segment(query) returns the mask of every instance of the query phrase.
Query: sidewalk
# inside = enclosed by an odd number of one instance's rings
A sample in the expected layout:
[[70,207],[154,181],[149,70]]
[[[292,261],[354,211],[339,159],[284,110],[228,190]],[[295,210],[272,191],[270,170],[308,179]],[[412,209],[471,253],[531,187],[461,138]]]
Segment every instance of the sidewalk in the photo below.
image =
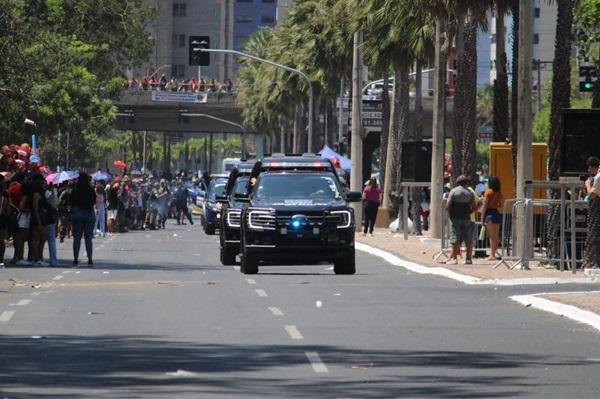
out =
[[[569,271],[561,272],[554,269],[548,269],[535,264],[530,265],[531,270],[509,269],[504,265],[493,268],[497,261],[487,261],[483,258],[473,258],[473,265],[464,265],[464,259],[460,260],[458,265],[448,265],[440,263],[447,258],[441,256],[438,262],[433,260],[433,256],[440,251],[439,241],[433,240],[427,236],[419,236],[409,235],[406,241],[402,233],[392,233],[387,229],[375,229],[374,236],[363,236],[358,232],[355,241],[387,252],[404,260],[415,263],[431,271],[444,269],[450,273],[433,273],[452,278],[457,275],[466,277],[462,281],[468,284],[481,284],[514,285],[537,284],[580,283],[600,283],[600,279],[596,277],[588,277],[579,271],[574,275]],[[528,307],[532,307],[567,317],[600,330],[600,292],[597,284],[590,284],[589,290],[576,292],[542,293],[514,297],[513,299]],[[470,277],[474,282],[468,282]]]

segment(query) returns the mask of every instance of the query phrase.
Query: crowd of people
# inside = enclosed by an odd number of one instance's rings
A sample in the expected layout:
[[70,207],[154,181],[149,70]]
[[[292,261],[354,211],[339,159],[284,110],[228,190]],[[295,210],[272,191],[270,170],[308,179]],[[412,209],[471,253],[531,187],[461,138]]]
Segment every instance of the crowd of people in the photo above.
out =
[[152,91],[156,90],[161,91],[185,92],[198,93],[211,93],[232,94],[236,90],[231,79],[227,78],[224,82],[218,82],[213,78],[209,79],[199,78],[201,79],[192,78],[180,80],[174,76],[169,79],[163,73],[158,80],[153,76],[145,77],[138,81],[134,76],[130,79],[125,79],[124,84],[124,88],[135,91],[141,90],[144,91]]
[[[124,233],[130,230],[148,230],[165,229],[167,218],[175,218],[177,224],[193,223],[188,204],[193,202],[205,183],[206,175],[201,179],[189,179],[185,173],[181,173],[173,180],[145,177],[134,178],[126,174],[118,177],[97,181],[85,173],[80,173],[76,179],[57,184],[48,183],[42,174],[17,172],[7,180],[0,173],[0,267],[17,266],[59,266],[56,240],[62,243],[65,239],[72,238],[72,264],[78,267],[82,237],[84,241],[88,267],[94,266],[92,238],[106,237],[110,233]],[[5,262],[6,242],[12,243],[13,257]],[[44,261],[44,249],[47,244],[49,258]]]

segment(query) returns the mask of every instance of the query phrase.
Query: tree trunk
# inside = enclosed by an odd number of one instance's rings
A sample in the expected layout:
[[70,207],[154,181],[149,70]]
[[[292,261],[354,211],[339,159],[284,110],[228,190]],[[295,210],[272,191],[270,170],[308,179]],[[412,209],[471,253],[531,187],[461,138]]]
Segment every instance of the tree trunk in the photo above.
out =
[[555,49],[553,64],[551,112],[550,117],[549,154],[549,176],[551,180],[557,180],[561,173],[560,166],[562,154],[562,109],[570,107],[570,61],[571,39],[571,32],[575,0],[557,0],[557,15]]
[[463,163],[462,156],[463,152],[461,147],[463,143],[463,131],[464,127],[463,123],[465,118],[465,76],[467,67],[465,57],[465,18],[461,16],[457,27],[456,38],[456,76],[455,85],[454,108],[454,132],[452,144],[452,163],[453,179],[455,180],[459,175],[463,173]]
[[[598,79],[594,84],[594,89],[592,95],[592,108],[596,109],[600,108],[600,79]],[[596,66],[596,70],[598,71],[600,70],[600,66],[597,62]],[[600,75],[597,71],[597,76],[600,76]]]
[[518,41],[519,35],[519,0],[513,0],[512,7],[513,26],[512,27],[512,66],[511,89],[511,113],[510,117],[511,121],[510,130],[510,138],[512,145],[512,161],[513,175],[514,177],[512,183],[516,193],[517,148],[518,134],[518,88],[519,76],[518,69],[519,47]]
[[[423,120],[422,97],[422,62],[417,59],[415,69],[415,99],[414,122],[414,141],[421,141],[423,136],[423,125],[422,120]],[[412,218],[414,230],[417,235],[422,235],[421,214],[422,210],[421,205],[421,196],[422,188],[415,187],[411,190],[412,208]]]
[[496,7],[496,21],[495,25],[496,29],[496,78],[494,82],[494,100],[493,127],[494,141],[498,142],[503,141],[508,137],[509,126],[508,87],[505,42],[505,30],[504,23],[505,9],[498,4]]
[[287,142],[286,136],[287,124],[282,117],[280,120],[280,135],[279,152],[284,153],[286,153],[286,140]]
[[385,177],[384,178],[385,183],[383,196],[382,207],[386,209],[391,210],[390,196],[396,187],[397,161],[394,157],[394,152],[397,147],[399,119],[398,118],[398,110],[400,107],[400,83],[401,79],[400,72],[397,68],[394,72],[394,76],[393,95],[391,104],[389,130],[387,139],[386,152]]
[[447,28],[445,19],[437,15],[436,20],[434,71],[435,69],[434,82],[432,136],[432,177],[430,202],[431,206],[431,221],[430,225],[432,238],[441,238],[442,234],[443,215],[442,202],[444,175],[444,166],[445,156],[444,152],[446,99],[445,89],[446,81],[447,45]]
[[475,182],[477,169],[476,160],[476,146],[478,134],[477,128],[476,115],[477,85],[477,24],[474,17],[470,11],[465,28],[464,37],[465,54],[462,60],[462,64],[464,72],[462,82],[464,86],[462,104],[463,108],[462,133],[461,158],[462,163],[461,173],[468,177],[473,182]]
[[414,123],[414,139],[418,141],[422,140],[423,134],[423,119],[422,96],[422,68],[423,66],[421,61],[417,59],[415,70],[415,100]]
[[383,188],[385,185],[386,155],[388,138],[390,123],[390,108],[389,85],[389,74],[387,70],[384,73],[383,81],[382,102],[382,128],[380,138],[380,183]]

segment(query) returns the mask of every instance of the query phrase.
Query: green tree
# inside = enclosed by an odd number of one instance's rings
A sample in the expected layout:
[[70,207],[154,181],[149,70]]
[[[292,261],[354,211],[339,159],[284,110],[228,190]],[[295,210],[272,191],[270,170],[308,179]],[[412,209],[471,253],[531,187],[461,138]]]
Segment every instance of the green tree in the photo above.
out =
[[52,159],[61,147],[57,139],[59,132],[71,134],[72,160],[84,166],[95,158],[93,145],[97,138],[110,131],[114,120],[114,112],[110,99],[117,93],[122,81],[120,69],[125,65],[137,65],[145,60],[150,49],[150,44],[144,30],[151,13],[144,0],[108,0],[101,3],[91,0],[74,1],[68,0],[0,0],[0,104],[0,129],[3,139],[10,141],[22,141],[26,139],[23,121],[26,116],[36,121],[41,146],[53,157],[45,157],[46,161]]

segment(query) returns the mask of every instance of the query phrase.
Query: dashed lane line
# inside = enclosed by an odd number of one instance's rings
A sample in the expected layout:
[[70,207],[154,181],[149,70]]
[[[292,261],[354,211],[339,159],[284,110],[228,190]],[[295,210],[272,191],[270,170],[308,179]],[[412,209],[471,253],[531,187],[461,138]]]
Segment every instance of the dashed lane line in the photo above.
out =
[[296,326],[292,325],[285,325],[284,328],[292,340],[300,340],[304,339],[303,335],[299,332]]
[[274,316],[283,316],[284,314],[281,310],[276,307],[270,307],[268,308]]
[[37,296],[41,295],[41,292],[35,292],[31,293],[31,296]]
[[268,296],[266,292],[264,291],[266,290],[260,289],[256,289],[255,291],[258,295],[260,297],[266,297]]
[[66,274],[64,275],[69,274],[73,271],[69,270],[65,270],[67,271],[63,271],[62,274]]
[[56,281],[57,281],[62,279],[63,277],[63,275],[59,275],[57,276],[56,276],[52,279]]
[[0,323],[6,323],[11,320],[11,319],[14,315],[17,312],[13,311],[5,311],[0,314]]
[[256,284],[256,281],[254,279],[248,278],[247,280],[248,284]]
[[305,352],[305,354],[311,365],[315,373],[328,373],[329,371],[326,365],[321,361],[320,357],[317,352]]
[[240,266],[233,266],[233,269],[237,271],[240,271]]
[[13,305],[16,306],[25,306],[31,303],[31,299],[23,299],[21,300],[15,304]]

